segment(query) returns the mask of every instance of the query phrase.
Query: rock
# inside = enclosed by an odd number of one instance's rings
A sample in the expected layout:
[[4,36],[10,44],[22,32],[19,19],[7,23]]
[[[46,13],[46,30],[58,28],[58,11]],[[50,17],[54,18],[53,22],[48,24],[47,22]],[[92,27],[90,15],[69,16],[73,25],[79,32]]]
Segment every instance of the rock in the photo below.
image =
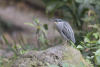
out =
[[67,67],[73,67],[71,66],[76,67],[91,67],[90,64],[87,63],[83,58],[80,52],[77,50],[69,46],[64,46],[66,45],[62,46],[64,45],[60,45],[58,46],[52,47],[48,49],[41,51],[30,51],[18,58],[16,59],[18,60],[15,60],[12,66],[13,67],[50,67],[47,65],[56,65],[60,67],[61,67],[65,64],[66,66],[66,64],[70,66]]

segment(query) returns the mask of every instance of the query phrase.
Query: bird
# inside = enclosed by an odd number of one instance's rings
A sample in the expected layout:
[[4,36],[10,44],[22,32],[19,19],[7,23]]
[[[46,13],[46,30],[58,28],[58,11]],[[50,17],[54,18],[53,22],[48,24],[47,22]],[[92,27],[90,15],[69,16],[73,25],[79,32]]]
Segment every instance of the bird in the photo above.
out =
[[75,44],[76,41],[75,40],[74,32],[71,26],[68,22],[61,19],[55,18],[57,19],[53,19],[53,20],[56,25],[56,27],[58,31],[65,40],[73,42]]

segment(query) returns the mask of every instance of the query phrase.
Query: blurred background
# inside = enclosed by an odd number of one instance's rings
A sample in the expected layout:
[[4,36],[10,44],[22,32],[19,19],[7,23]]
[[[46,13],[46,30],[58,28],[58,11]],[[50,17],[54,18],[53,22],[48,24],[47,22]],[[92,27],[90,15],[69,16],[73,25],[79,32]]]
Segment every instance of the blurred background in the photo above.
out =
[[50,47],[53,46],[61,44],[63,41],[62,37],[59,34],[56,30],[54,23],[50,21],[50,19],[55,17],[60,18],[69,22],[73,29],[75,33],[76,44],[75,42],[75,44],[78,50],[80,50],[80,51],[86,60],[93,64],[93,67],[100,67],[100,1],[98,0],[0,0],[0,67],[5,67],[2,65],[6,65],[3,63],[9,63],[9,58],[11,62],[12,61],[11,58],[16,58],[18,55],[23,54],[28,51],[31,50],[42,50]]

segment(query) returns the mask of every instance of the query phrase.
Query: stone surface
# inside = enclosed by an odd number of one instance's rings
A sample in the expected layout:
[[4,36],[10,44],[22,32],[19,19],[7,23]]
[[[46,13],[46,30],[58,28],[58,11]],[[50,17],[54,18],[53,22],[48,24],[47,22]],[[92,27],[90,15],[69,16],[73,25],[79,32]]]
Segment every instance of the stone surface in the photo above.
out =
[[30,51],[20,57],[15,61],[14,60],[14,65],[13,63],[12,67],[48,67],[48,65],[56,65],[60,67],[61,67],[65,64],[66,64],[70,65],[67,67],[73,67],[71,66],[76,67],[92,67],[86,62],[85,61],[82,56],[80,52],[77,50],[69,46],[64,46],[66,45],[62,46],[60,45],[58,46],[52,47],[48,49],[41,51]]

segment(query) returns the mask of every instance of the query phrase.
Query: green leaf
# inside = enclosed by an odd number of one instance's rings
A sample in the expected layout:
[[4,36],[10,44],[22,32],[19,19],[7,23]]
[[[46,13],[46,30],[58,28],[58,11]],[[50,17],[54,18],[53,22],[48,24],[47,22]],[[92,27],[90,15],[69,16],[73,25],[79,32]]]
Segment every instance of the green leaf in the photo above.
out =
[[39,24],[39,20],[35,18],[34,20],[36,24]]
[[24,54],[28,51],[23,50],[20,50],[20,54]]
[[39,38],[39,39],[43,45],[44,44],[45,44],[46,39],[45,38],[43,34],[41,34]]
[[90,42],[89,38],[85,37],[84,40],[84,42]]
[[100,38],[97,42],[97,44],[100,44]]
[[47,32],[42,26],[41,29],[45,36],[47,36]]
[[100,65],[100,49],[98,49],[95,53],[94,51],[95,55],[95,61],[96,65]]
[[78,44],[77,49],[84,49],[83,46],[79,45]]
[[54,12],[59,8],[65,5],[65,2],[57,0],[53,0],[55,1],[50,1],[47,5],[46,9],[46,13],[53,12]]
[[100,56],[95,56],[95,61],[96,65],[100,65]]
[[21,49],[23,47],[19,44],[16,45],[18,49]]
[[93,56],[87,56],[86,58],[89,60],[93,59],[95,57]]
[[32,23],[24,23],[24,24],[34,27],[34,24]]
[[77,0],[75,1],[79,3],[83,3],[94,4],[95,2],[95,0]]
[[98,29],[98,25],[96,24],[92,25],[90,25],[88,26],[96,29]]
[[99,35],[98,31],[97,33],[93,33],[93,35],[97,40],[99,36]]
[[49,25],[45,24],[43,26],[45,30],[48,30],[48,26]]
[[92,17],[87,17],[81,19],[85,22],[89,22],[95,20],[95,18],[91,16]]
[[98,49],[95,53],[94,51],[95,55],[96,55],[100,56],[100,49]]
[[86,47],[91,47],[91,44],[86,44]]
[[69,0],[64,0],[62,1],[67,2]]
[[83,1],[85,0],[76,0],[76,2],[81,3],[85,2]]

